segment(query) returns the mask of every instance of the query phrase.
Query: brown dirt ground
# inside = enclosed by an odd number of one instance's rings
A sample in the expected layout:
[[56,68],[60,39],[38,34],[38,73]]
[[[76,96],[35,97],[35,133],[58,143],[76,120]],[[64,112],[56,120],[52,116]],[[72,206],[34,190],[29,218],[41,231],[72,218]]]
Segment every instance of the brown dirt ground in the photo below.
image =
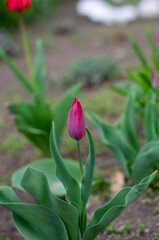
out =
[[[34,50],[34,40],[41,35],[49,39],[50,43],[45,52],[47,69],[50,76],[63,73],[66,69],[69,62],[77,58],[98,55],[107,56],[111,56],[128,68],[133,65],[137,65],[136,59],[124,35],[126,31],[131,32],[142,45],[146,53],[148,53],[147,42],[144,33],[145,26],[150,26],[154,29],[158,28],[158,20],[148,22],[146,21],[138,21],[127,26],[120,26],[108,27],[97,24],[93,24],[86,19],[82,19],[76,16],[73,3],[67,0],[65,4],[60,8],[56,15],[51,18],[49,22],[38,23],[28,26],[31,46]],[[154,233],[159,233],[159,219],[153,214],[156,204],[155,200],[151,199],[150,203],[145,203],[144,199],[148,197],[144,194],[141,198],[125,210],[113,223],[115,227],[122,227],[127,219],[131,221],[131,232],[136,232],[138,228],[138,219],[141,219],[141,223],[146,224],[143,233],[139,236],[133,236],[129,233],[118,236],[113,233],[109,235],[105,232],[96,239],[101,240],[114,240],[118,239],[123,240],[134,240],[138,239],[143,240],[155,240]],[[8,134],[17,133],[13,123],[13,118],[8,113],[6,109],[6,105],[16,99],[26,99],[29,97],[24,92],[20,85],[16,82],[12,74],[3,62],[0,62],[0,110],[2,118],[6,126],[0,133],[0,143]],[[26,148],[21,154],[21,158],[15,156],[11,156],[8,152],[2,152],[0,159],[0,178],[2,183],[9,183],[10,176],[12,171],[25,164],[30,162],[34,158],[41,157],[39,153],[33,156],[33,147],[28,144]],[[15,228],[12,221],[11,214],[0,206],[0,237],[6,236],[8,240],[23,240]],[[70,18],[75,22],[75,27],[72,32],[66,35],[52,35],[52,31],[56,22],[63,20]],[[51,77],[48,77],[48,91],[50,100],[53,94],[57,99],[60,93],[56,91],[56,85],[51,81]],[[24,55],[20,54],[14,59],[16,64],[23,72],[27,74],[25,63],[22,56]],[[94,199],[89,202],[89,213],[94,212],[98,205],[102,204],[104,200],[99,201],[99,197],[97,201]],[[18,192],[18,195],[23,202],[32,202],[31,198],[24,193]],[[16,41],[19,43],[17,31],[13,33],[13,35]],[[108,169],[117,165],[113,162],[112,166],[108,164],[107,168]],[[104,159],[103,154],[107,154],[103,152],[100,157]]]

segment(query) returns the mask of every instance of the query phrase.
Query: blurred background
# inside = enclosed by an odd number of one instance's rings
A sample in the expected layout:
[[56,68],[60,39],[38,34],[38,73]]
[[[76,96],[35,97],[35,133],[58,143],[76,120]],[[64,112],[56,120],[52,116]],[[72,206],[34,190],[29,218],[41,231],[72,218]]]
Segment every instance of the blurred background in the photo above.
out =
[[[35,55],[35,43],[37,39],[42,39],[45,49],[45,61],[47,72],[47,87],[48,101],[54,106],[55,102],[61,97],[70,86],[77,82],[83,83],[83,87],[78,97],[82,104],[85,111],[90,111],[99,114],[103,119],[107,119],[112,122],[116,121],[117,117],[124,111],[126,99],[110,90],[109,85],[122,80],[126,81],[125,72],[138,67],[139,63],[126,37],[126,33],[131,33],[142,48],[146,56],[149,56],[149,51],[147,39],[145,35],[145,28],[149,27],[154,33],[159,34],[158,23],[159,25],[159,0],[81,0],[77,1],[73,0],[32,0],[32,4],[29,10],[24,13],[32,59]],[[9,168],[11,172],[16,168],[41,157],[40,152],[31,146],[23,136],[17,132],[13,121],[14,117],[9,114],[6,107],[11,103],[16,103],[26,101],[30,98],[15,78],[4,62],[0,59],[0,127],[1,131],[0,136],[1,143],[0,150],[2,154],[1,160],[4,164],[0,166],[0,174],[5,173]],[[12,57],[16,66],[28,77],[28,74],[21,44],[21,40],[18,22],[18,15],[7,10],[5,4],[5,0],[2,0],[0,10],[0,46],[4,49],[6,53]],[[66,129],[61,145],[63,156],[76,158],[76,144],[69,137]],[[94,136],[96,142],[97,156],[100,162],[106,158],[105,150],[100,142],[97,134],[88,121],[87,124],[93,130]],[[84,155],[87,155],[87,145],[83,141]],[[9,179],[9,174],[2,180],[6,183]],[[23,156],[23,161],[17,160]]]
[[[114,123],[125,109],[126,97],[113,92],[110,86],[119,82],[129,80],[126,76],[127,72],[135,69],[139,69],[139,62],[126,36],[127,33],[131,33],[148,59],[150,55],[150,49],[144,29],[149,28],[155,34],[157,45],[159,41],[159,0],[32,0],[32,4],[28,11],[24,11],[24,16],[32,59],[35,59],[36,40],[41,39],[44,46],[45,63],[47,72],[47,77],[46,82],[48,101],[53,108],[55,104],[72,85],[78,82],[82,83],[82,88],[79,93],[78,98],[82,105],[85,113],[90,112],[96,113],[102,118]],[[0,58],[0,166],[0,184],[10,184],[10,177],[15,170],[35,160],[43,158],[42,153],[28,142],[26,138],[18,132],[14,123],[14,116],[8,113],[7,106],[14,103],[29,102],[31,97],[28,94],[17,80],[6,64]],[[0,47],[10,56],[17,67],[26,77],[29,77],[22,47],[21,38],[17,13],[9,12],[6,8],[6,0],[1,0],[0,7]],[[91,130],[95,141],[96,149],[96,166],[99,166],[104,171],[104,177],[110,180],[110,166],[113,170],[117,165],[111,154],[105,148],[101,142],[100,137],[86,118],[86,123]],[[65,128],[60,149],[62,156],[77,159],[76,144],[68,135],[67,128]],[[0,229],[4,236],[8,234],[8,215],[4,215],[0,222]],[[86,137],[81,143],[82,154],[83,160],[88,155],[88,141]],[[14,233],[15,240],[19,239],[16,230],[11,228]],[[13,239],[13,233],[11,233],[11,239]]]
[[[131,33],[142,48],[146,56],[149,56],[149,50],[147,39],[145,35],[145,28],[149,27],[154,33],[159,34],[158,26],[159,22],[159,0],[81,0],[77,1],[69,0],[32,0],[32,4],[29,10],[24,12],[24,16],[26,24],[29,43],[31,49],[31,53],[33,60],[35,55],[35,43],[37,39],[42,39],[45,49],[45,61],[47,72],[47,87],[48,101],[53,105],[71,85],[77,82],[83,83],[83,87],[79,95],[79,99],[83,106],[85,111],[90,111],[98,114],[102,117],[114,122],[125,108],[125,98],[111,91],[108,86],[121,80],[127,80],[124,76],[126,71],[133,69],[139,65],[138,61],[126,37],[126,33]],[[22,162],[16,160],[23,154],[23,164],[29,162],[33,155],[34,160],[41,157],[40,153],[31,147],[22,135],[18,134],[13,123],[13,116],[10,116],[6,108],[9,103],[19,103],[30,98],[15,78],[4,62],[0,60],[0,113],[1,142],[0,151],[5,153],[2,157],[2,161],[7,158],[7,162],[0,166],[0,172],[5,173],[7,169],[13,169],[22,165]],[[8,55],[12,57],[16,66],[28,77],[28,74],[21,44],[21,40],[18,19],[18,14],[10,12],[6,9],[5,0],[2,0],[0,10],[0,45]],[[69,156],[76,157],[76,145],[68,136],[67,130],[65,131],[62,148],[63,156]],[[101,149],[101,143],[97,141],[97,157],[101,160],[106,158]],[[98,140],[99,137],[94,132],[94,138]],[[84,142],[84,146],[87,154],[87,149]]]

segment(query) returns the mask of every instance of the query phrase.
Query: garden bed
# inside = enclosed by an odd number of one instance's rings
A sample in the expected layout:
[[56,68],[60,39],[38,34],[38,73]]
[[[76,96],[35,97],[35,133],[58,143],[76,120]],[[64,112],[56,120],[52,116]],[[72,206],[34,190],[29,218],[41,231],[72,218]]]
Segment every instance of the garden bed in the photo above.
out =
[[[42,35],[46,44],[48,44],[45,52],[46,64],[48,71],[48,81],[47,86],[50,103],[53,95],[54,100],[59,98],[59,90],[61,95],[65,90],[54,80],[56,76],[65,72],[69,62],[78,58],[98,55],[109,56],[114,58],[127,69],[137,65],[135,57],[124,35],[124,31],[130,31],[142,45],[147,55],[147,44],[143,29],[143,25],[153,26],[153,29],[157,29],[158,21],[145,22],[139,21],[128,26],[118,27],[107,27],[89,22],[88,20],[77,17],[74,11],[74,3],[67,1],[66,5],[61,7],[56,16],[50,19],[49,24],[41,23],[37,23],[32,26],[29,26],[30,40],[33,50],[33,43],[37,36]],[[1,153],[0,162],[0,185],[10,184],[10,178],[13,171],[25,164],[29,164],[32,160],[41,159],[41,154],[32,147],[16,130],[13,123],[13,119],[6,110],[6,105],[10,102],[19,101],[28,99],[28,97],[23,91],[21,87],[14,78],[14,77],[2,61],[0,61],[1,76],[0,81],[0,99],[1,103],[0,108],[1,113],[0,120],[0,137],[1,145],[0,149]],[[97,240],[138,240],[155,240],[159,239],[159,220],[158,215],[154,213],[157,203],[150,194],[145,194],[130,206],[112,223],[117,228],[123,233],[107,233],[105,232],[97,237]],[[115,121],[117,117],[124,108],[125,99],[114,94],[107,90],[106,84],[90,89],[85,89],[80,93],[79,97],[84,106],[84,110],[89,111],[93,111],[105,117],[107,115],[108,120]],[[0,240],[4,235],[9,240],[19,240],[23,239],[14,227],[10,213],[0,206]],[[113,171],[118,167],[114,160],[110,163],[111,157],[99,142],[99,137],[96,131],[92,127],[90,123],[87,125],[92,129],[95,140],[95,145],[97,145],[97,155],[96,166],[105,165],[106,179],[110,177],[110,169]],[[65,19],[72,18],[76,26],[72,31],[65,35],[53,35],[52,32],[55,26],[55,23]],[[104,199],[100,196],[94,195],[90,200],[88,204],[88,211],[90,215],[101,205],[109,198]],[[68,148],[72,142],[68,142],[61,150],[62,156],[76,158],[76,153],[74,148]],[[18,67],[24,72],[26,72],[25,65],[21,52],[14,60]],[[16,192],[23,202],[34,202],[26,193]],[[101,103],[98,107],[90,103],[97,94]],[[112,82],[122,80],[120,76],[112,80]],[[84,149],[83,156],[87,156],[87,149]],[[109,111],[104,107],[109,105]],[[14,37],[17,40],[17,31]],[[65,144],[66,135],[63,141]],[[108,96],[112,97],[111,101]],[[41,28],[44,31],[41,33]],[[114,109],[117,109],[116,114]]]

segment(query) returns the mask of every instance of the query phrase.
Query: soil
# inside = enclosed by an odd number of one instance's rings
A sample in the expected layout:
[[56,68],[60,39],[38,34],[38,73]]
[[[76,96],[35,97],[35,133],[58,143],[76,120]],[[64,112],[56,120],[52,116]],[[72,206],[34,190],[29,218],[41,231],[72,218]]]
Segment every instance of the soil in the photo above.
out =
[[[67,0],[63,6],[62,5],[58,12],[46,22],[35,23],[28,27],[32,49],[34,49],[34,40],[39,36],[43,36],[48,45],[45,52],[46,63],[48,74],[48,83],[47,87],[50,101],[53,94],[58,99],[65,89],[60,89],[60,95],[55,82],[51,78],[66,71],[69,62],[77,58],[98,55],[114,57],[118,61],[125,67],[129,68],[138,64],[136,58],[127,41],[124,34],[127,31],[131,32],[142,46],[147,55],[149,51],[144,31],[145,26],[149,26],[154,29],[158,29],[159,20],[151,21],[138,21],[129,25],[109,27],[93,23],[83,18],[78,17],[75,13],[75,3]],[[114,240],[118,239],[123,240],[157,240],[154,234],[159,232],[159,218],[154,213],[154,209],[157,203],[152,197],[145,194],[130,206],[113,222],[113,226],[122,229],[126,220],[131,222],[131,230],[125,232],[121,234],[115,233],[108,234],[106,231],[98,236],[96,240]],[[13,133],[17,133],[13,121],[13,117],[8,114],[6,106],[9,102],[28,99],[28,95],[23,90],[19,83],[16,82],[12,74],[4,63],[0,60],[0,109],[1,115],[0,122],[4,123],[5,127],[1,130],[0,137],[1,145],[6,136]],[[35,153],[34,148],[28,143],[17,156],[11,155],[7,150],[1,151],[0,164],[0,180],[1,184],[10,184],[9,180],[12,172],[16,169],[20,167],[34,159],[43,157],[39,153]],[[13,224],[11,214],[5,209],[0,206],[0,240],[4,235],[9,240],[21,240],[23,239],[17,231]],[[60,21],[65,21],[65,19],[71,19],[74,23],[74,28],[67,33],[63,33],[56,30],[56,35],[52,34]],[[88,211],[91,215],[96,208],[103,204],[106,200],[99,198],[91,198],[88,207]],[[19,69],[27,75],[25,63],[21,52],[14,60]],[[105,170],[108,178],[110,177],[110,170],[117,166],[114,160],[107,162]],[[18,195],[23,202],[32,202],[32,199],[25,193],[17,191]],[[18,44],[19,35],[15,29],[12,36]],[[139,235],[139,225],[138,218],[145,226],[143,230]],[[98,157],[104,160],[106,152],[104,150]],[[96,164],[100,166],[101,162]],[[86,92],[92,90],[85,90]],[[145,201],[149,198],[148,202]],[[17,136],[20,138],[20,134]]]

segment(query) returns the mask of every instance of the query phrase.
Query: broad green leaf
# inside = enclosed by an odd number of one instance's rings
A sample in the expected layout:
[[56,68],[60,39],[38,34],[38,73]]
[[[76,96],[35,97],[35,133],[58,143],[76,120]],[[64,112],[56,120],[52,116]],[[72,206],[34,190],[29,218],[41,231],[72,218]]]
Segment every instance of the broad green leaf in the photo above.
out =
[[157,163],[159,163],[159,141],[154,141],[149,143],[148,143],[142,148],[141,149],[135,161],[133,167],[133,169],[132,174],[133,172],[132,178],[134,183],[136,183],[139,181],[150,172]]
[[79,185],[76,180],[72,177],[65,164],[63,159],[60,154],[57,146],[55,132],[55,128],[54,123],[53,125],[50,137],[50,149],[54,162],[55,160],[56,166],[56,175],[58,178],[63,184],[66,190],[66,199],[72,203],[73,204],[77,206],[80,211],[81,207],[81,194]]
[[143,53],[137,43],[134,38],[131,34],[127,33],[126,35],[132,47],[138,58],[143,66],[147,66],[147,64],[148,66],[147,61]]
[[[51,191],[55,193],[58,196],[64,196],[66,193],[64,186],[62,184],[56,176],[56,167],[55,162],[51,159],[43,159],[43,160],[31,162],[29,166],[33,168],[42,172],[46,175]],[[76,179],[76,181],[80,182],[81,178],[80,171],[79,167],[78,162],[75,161],[70,159],[64,159],[66,166],[72,176],[72,177]],[[28,165],[25,166],[15,171],[12,176],[11,181],[13,187],[19,190],[25,190],[21,187],[20,183],[23,176],[28,167]]]
[[144,134],[146,138],[147,143],[148,142],[153,140],[156,139],[157,135],[156,130],[156,111],[155,113],[156,102],[155,104],[156,97],[155,93],[151,90],[149,93],[147,98],[146,99],[145,107],[144,112]]
[[78,240],[79,238],[78,217],[78,213],[77,208],[70,204],[58,198],[53,194],[51,192],[49,186],[48,181],[46,177],[43,173],[32,168],[28,168],[24,174],[24,175],[21,182],[22,187],[30,194],[37,203],[44,206],[48,208],[55,214],[60,217],[64,224],[68,234],[69,239],[72,240]]
[[12,212],[14,222],[17,228],[23,237],[27,240],[52,240],[52,238],[55,240],[68,240],[67,232],[63,223],[62,220],[46,207],[39,205],[29,204],[19,203],[17,198],[14,192],[10,189],[7,187],[0,187],[0,205],[6,208]]
[[135,102],[134,98],[133,93],[132,91],[129,96],[127,105],[125,115],[124,121],[124,125],[126,136],[129,142],[129,144],[133,147],[136,152],[138,152],[139,148],[140,148],[137,135],[136,123],[135,116]]
[[82,201],[83,205],[86,205],[90,194],[93,178],[94,169],[95,161],[95,148],[93,139],[91,134],[89,130],[86,128],[87,133],[89,140],[89,154],[86,163],[84,171],[84,174],[82,179],[81,196]]
[[121,214],[123,210],[133,202],[139,198],[146,189],[150,183],[151,183],[155,176],[157,172],[157,171],[145,178],[137,185],[136,184],[133,188],[128,187],[120,191],[112,200],[102,207],[98,209],[95,213],[86,230],[84,234],[83,240],[94,240],[98,233],[99,233],[105,229],[113,220]]
[[145,67],[143,68],[138,70],[134,70],[128,73],[127,76],[129,78],[139,85],[143,91],[144,90],[146,92],[151,88],[150,73],[150,67]]
[[8,107],[9,111],[14,114],[16,115],[15,123],[18,130],[20,131],[35,145],[46,155],[44,156],[50,156],[49,143],[49,138],[51,127],[52,116],[52,112],[48,103],[42,101],[37,97],[35,97],[31,103],[24,103],[12,105]]
[[22,73],[18,70],[12,61],[5,53],[1,47],[0,50],[0,56],[8,66],[15,76],[19,81],[30,93],[34,93],[34,88],[33,90],[32,86]]
[[121,131],[119,130],[114,126],[107,123],[102,122],[97,116],[91,113],[87,114],[87,116],[88,118],[96,128],[100,135],[104,143],[110,150],[123,169],[129,177],[131,169],[130,168],[136,156],[135,152],[133,150],[126,142],[123,136]]
[[69,111],[70,110],[75,96],[77,96],[80,89],[80,85],[78,84],[69,89],[59,101],[58,101],[53,110],[53,121],[55,122],[56,128],[56,138],[57,144],[59,144],[60,138],[65,126],[65,122],[66,123]]
[[36,46],[36,50],[35,67],[35,74],[34,72],[36,83],[36,89],[39,97],[43,100],[45,100],[46,95],[45,82],[46,75],[45,66],[44,60],[43,47],[42,41],[38,40],[40,41],[37,41]]

